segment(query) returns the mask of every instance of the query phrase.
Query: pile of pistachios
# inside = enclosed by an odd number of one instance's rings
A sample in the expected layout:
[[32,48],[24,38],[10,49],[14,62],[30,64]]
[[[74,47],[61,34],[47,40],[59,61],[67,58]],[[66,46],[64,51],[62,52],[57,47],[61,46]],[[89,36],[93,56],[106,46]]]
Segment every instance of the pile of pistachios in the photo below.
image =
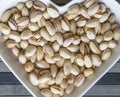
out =
[[106,5],[102,3],[98,3],[97,0],[85,0],[80,4],[75,4],[69,7],[68,11],[62,15],[61,15],[55,7],[51,6],[47,6],[41,2],[36,0],[35,1],[29,0],[25,2],[20,2],[14,7],[9,9],[4,12],[1,18],[0,27],[0,32],[2,32],[3,39],[5,44],[7,48],[11,49],[13,53],[19,61],[23,66],[28,75],[28,79],[30,80],[31,84],[39,88],[40,92],[43,97],[61,97],[65,95],[65,94],[69,94],[73,91],[75,87],[80,87],[85,82],[87,77],[94,76],[94,70],[102,65],[104,61],[108,59],[112,55],[112,49],[116,48],[117,42],[120,38],[120,26],[115,19],[115,15],[111,13],[110,9],[106,7]]

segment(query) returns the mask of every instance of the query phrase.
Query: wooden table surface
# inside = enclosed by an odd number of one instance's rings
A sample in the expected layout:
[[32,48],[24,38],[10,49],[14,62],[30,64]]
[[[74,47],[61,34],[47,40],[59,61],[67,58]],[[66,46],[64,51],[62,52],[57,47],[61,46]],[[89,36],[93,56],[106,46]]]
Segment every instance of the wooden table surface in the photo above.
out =
[[[101,78],[102,79],[98,82],[86,93],[84,97],[120,97],[120,59],[116,64],[105,76]],[[2,61],[0,58],[0,97],[33,97],[21,84],[9,70],[6,66]],[[54,0],[52,0],[58,2],[58,1],[61,3],[59,4],[64,4],[66,2],[70,0]],[[110,2],[110,0],[107,1]],[[120,0],[118,0],[119,1],[120,3]]]

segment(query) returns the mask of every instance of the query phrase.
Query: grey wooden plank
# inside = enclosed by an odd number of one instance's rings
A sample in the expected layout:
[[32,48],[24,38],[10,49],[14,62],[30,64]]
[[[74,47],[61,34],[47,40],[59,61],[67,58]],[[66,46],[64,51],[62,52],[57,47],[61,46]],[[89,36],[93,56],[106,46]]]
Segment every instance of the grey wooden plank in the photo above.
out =
[[92,87],[86,94],[86,95],[90,95],[88,96],[93,95],[96,97],[98,94],[98,96],[103,95],[105,96],[103,97],[110,96],[114,96],[112,97],[117,96],[119,96],[120,97],[120,85],[96,85]]
[[[108,73],[102,77],[96,84],[97,85],[120,85],[120,73]],[[12,73],[8,72],[5,73],[1,72],[0,75],[0,85],[21,85],[21,84],[15,77]]]
[[[85,95],[89,97],[91,96],[94,97],[92,96],[98,97],[99,96],[100,97],[104,95],[104,97],[105,97],[109,96],[107,97],[113,96],[111,97],[118,96],[120,97],[120,85],[106,85],[108,86],[104,85],[96,85],[92,87]],[[11,97],[15,97],[14,96],[16,97],[21,96],[26,97],[30,97],[28,96],[32,97],[30,93],[21,85],[3,85],[5,86],[1,85],[0,86],[0,97],[2,96],[6,96],[4,97],[9,96],[10,97],[11,94]]]

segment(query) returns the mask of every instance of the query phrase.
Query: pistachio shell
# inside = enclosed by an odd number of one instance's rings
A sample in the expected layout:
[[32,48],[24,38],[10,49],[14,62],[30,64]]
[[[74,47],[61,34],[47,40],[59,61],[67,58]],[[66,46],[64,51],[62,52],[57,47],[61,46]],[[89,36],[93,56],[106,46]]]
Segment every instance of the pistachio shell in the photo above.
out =
[[108,13],[104,13],[100,19],[99,18],[100,23],[102,23],[106,21],[107,21],[107,20],[109,16],[109,14]]
[[76,64],[82,67],[83,65],[84,67],[84,60],[82,55],[78,54],[75,59]]
[[0,32],[1,32],[6,35],[8,35],[11,31],[11,30],[6,24],[0,23]]
[[37,62],[36,63],[36,64],[38,67],[43,69],[50,68],[50,66],[47,62],[43,61],[39,61]]
[[8,49],[9,48],[13,48],[17,45],[16,44],[14,40],[7,40],[5,43]]
[[42,12],[38,11],[33,12],[30,16],[30,21],[36,23],[34,22],[38,22],[42,17]]
[[63,43],[63,37],[61,33],[57,33],[56,35],[56,39],[59,45],[62,45]]
[[3,22],[7,22],[11,16],[12,15],[11,10],[8,10],[4,12],[1,17],[1,21]]
[[87,37],[91,40],[95,39],[96,35],[95,36],[95,31],[92,29],[90,29],[86,31]]
[[37,50],[37,60],[40,61],[43,59],[44,55],[44,53],[42,47],[38,47]]
[[33,1],[32,0],[28,0],[28,2],[27,0],[25,4],[28,9],[32,8],[33,4]]
[[8,24],[11,29],[16,31],[17,29],[17,23],[12,19],[11,18],[8,22]]
[[18,57],[18,59],[21,64],[25,64],[27,61],[27,59],[25,55],[21,53],[20,53]]
[[115,40],[119,40],[120,38],[120,28],[119,27],[115,29],[114,32],[114,38]]
[[29,46],[25,49],[25,55],[26,57],[30,57],[34,55],[35,54],[37,49],[36,50],[36,46],[31,45],[27,45]]
[[59,94],[64,90],[62,88],[56,85],[54,85],[50,87],[50,90],[55,94]]
[[61,20],[61,23],[63,30],[68,31],[70,30],[70,26],[68,21],[66,20]]
[[84,56],[84,61],[85,65],[87,68],[91,68],[92,66],[92,61],[91,56],[87,55]]
[[20,52],[20,51],[17,47],[13,47],[15,48],[12,48],[12,52],[15,56],[19,57],[18,56]]
[[114,48],[115,48],[117,44],[116,41],[112,40],[108,42],[110,43],[108,44],[109,48],[113,49]]
[[62,83],[63,79],[64,79],[64,75],[63,71],[60,70],[56,76],[56,84],[58,84]]
[[47,21],[46,21],[45,25],[47,30],[50,35],[54,35],[56,32],[56,30],[54,26],[51,22]]
[[110,41],[113,37],[113,32],[111,31],[107,31],[104,36],[104,40],[106,41]]
[[32,37],[32,31],[28,30],[26,30],[22,32],[21,35],[21,39],[23,40],[27,40]]
[[93,69],[87,69],[83,71],[85,72],[84,73],[85,77],[89,77],[89,76],[93,75],[94,72]]
[[56,42],[54,42],[52,46],[52,47],[56,53],[57,52],[58,52],[60,48],[60,45]]
[[75,5],[70,6],[68,10],[68,13],[78,13],[79,12],[79,8],[78,4],[73,4]]
[[72,37],[68,37],[70,38],[65,39],[63,43],[64,48],[65,47],[68,47],[70,44],[71,46],[71,44],[74,40],[74,38]]
[[68,86],[65,90],[66,93],[69,94],[74,90],[74,84],[72,84],[68,85]]
[[53,96],[52,92],[48,89],[42,89],[40,92],[43,97],[53,97]]
[[38,10],[45,11],[46,9],[46,5],[43,3],[39,1],[34,1],[33,7]]
[[53,18],[55,18],[59,17],[59,12],[54,8],[52,8],[48,7],[47,10],[48,14]]
[[98,67],[102,65],[102,61],[100,57],[98,55],[94,54],[91,55],[92,59],[92,62],[94,66]]
[[64,72],[65,75],[69,75],[71,72],[72,66],[70,61],[69,60],[65,60],[63,68]]
[[59,51],[60,56],[66,59],[70,59],[71,55],[71,51],[70,53],[67,49],[63,48],[61,48]]
[[56,77],[58,70],[57,66],[55,65],[51,65],[51,69],[50,67],[52,77]]
[[22,13],[21,11],[22,16],[29,16],[29,10],[25,7],[22,9]]
[[11,32],[8,37],[11,39],[12,39],[16,42],[20,42],[21,41],[20,34],[18,32],[12,31]]
[[30,62],[27,62],[25,65],[25,71],[27,72],[31,72],[34,68],[34,64]]
[[49,81],[51,78],[50,74],[46,74],[48,73],[44,74],[40,76],[38,82],[39,80],[39,83],[43,84]]
[[108,42],[102,42],[101,44],[100,42],[99,49],[103,51],[104,50],[108,48]]
[[103,51],[102,56],[101,55],[102,60],[107,60],[111,55],[111,49],[105,49],[107,50]]
[[75,87],[79,87],[80,86],[84,83],[85,79],[85,76],[81,74],[77,76],[75,80],[75,84],[74,82],[75,86]]
[[88,20],[88,22],[86,23],[86,27],[91,28],[93,28],[99,26],[99,20],[97,19],[92,19]]
[[37,23],[33,23],[31,21],[28,25],[28,27],[31,31],[35,31],[39,30],[39,27]]
[[20,18],[16,20],[18,21],[16,21],[18,25],[18,26],[22,27],[26,27],[27,26],[29,22],[29,18],[27,17],[20,17]]
[[77,75],[80,73],[79,67],[76,65],[72,65],[71,73],[76,76]]
[[55,64],[55,60],[52,59],[54,58],[46,55],[44,57],[47,63],[51,64]]

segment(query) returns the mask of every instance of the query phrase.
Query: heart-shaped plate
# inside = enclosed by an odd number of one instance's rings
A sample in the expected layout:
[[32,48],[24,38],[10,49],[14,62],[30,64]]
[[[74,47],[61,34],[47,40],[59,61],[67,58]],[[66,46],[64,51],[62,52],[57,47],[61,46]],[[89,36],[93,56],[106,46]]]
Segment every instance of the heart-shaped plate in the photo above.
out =
[[[25,87],[34,97],[41,97],[40,94],[39,89],[31,85],[31,84],[27,78],[27,74],[23,68],[23,66],[19,63],[15,57],[9,49],[7,49],[2,40],[2,36],[0,33],[0,56],[1,58],[7,66],[17,78]],[[103,65],[95,70],[95,74],[87,79],[84,84],[80,87],[76,88],[72,93],[71,95],[67,95],[66,97],[80,97],[86,93],[102,76],[117,62],[120,57],[120,44],[119,41],[117,47],[113,50],[112,55],[108,60],[103,63]],[[116,19],[119,24],[120,22],[120,15],[118,11],[119,8],[120,10],[120,5],[118,4],[116,0],[109,0],[111,1],[105,0],[99,0],[97,1],[102,2],[106,4],[108,8],[110,8],[113,14],[114,13],[116,15]],[[59,13],[62,14],[67,11],[69,7],[73,4],[78,3],[80,3],[84,0],[73,0],[67,4],[63,6],[59,6],[55,4],[49,0],[39,0],[45,3],[47,5],[51,4],[52,5],[56,7],[57,10],[58,8]],[[9,8],[16,5],[19,2],[23,2],[27,0],[0,0],[0,17],[4,11]]]

